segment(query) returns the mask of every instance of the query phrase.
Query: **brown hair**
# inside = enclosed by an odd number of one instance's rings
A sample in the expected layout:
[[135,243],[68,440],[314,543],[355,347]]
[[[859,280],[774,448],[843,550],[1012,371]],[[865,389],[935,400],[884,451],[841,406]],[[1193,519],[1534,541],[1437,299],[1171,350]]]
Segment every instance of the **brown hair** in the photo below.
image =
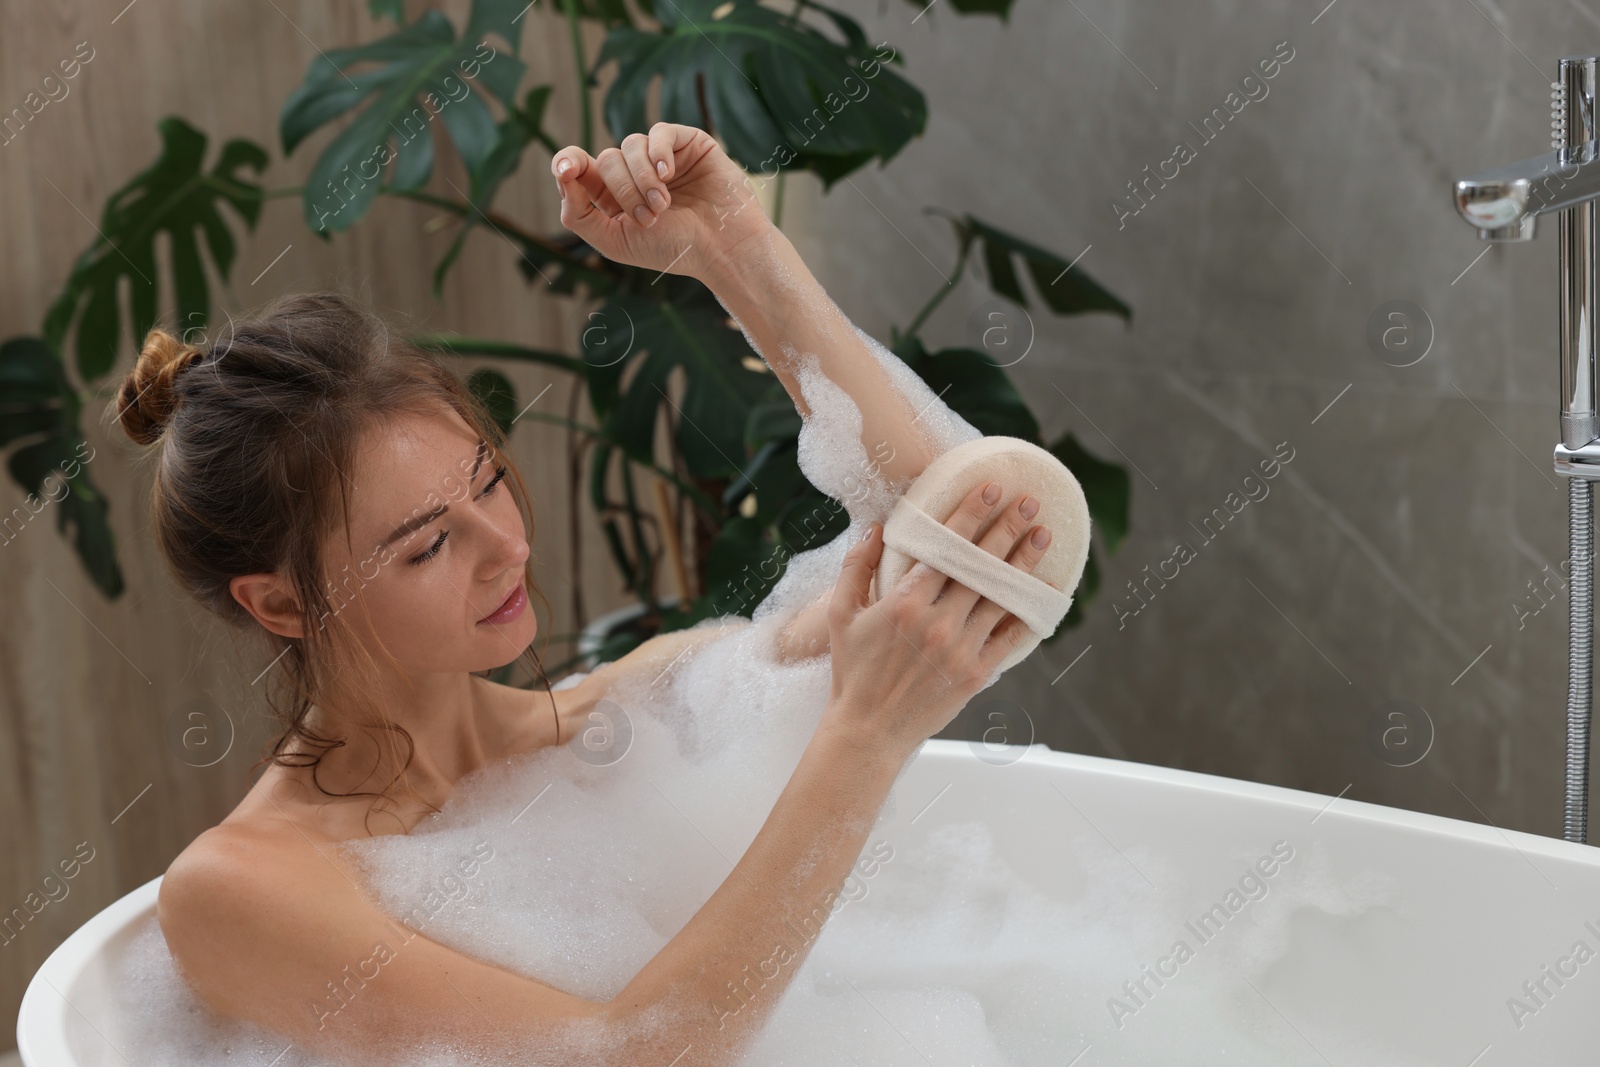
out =
[[[271,572],[284,576],[294,588],[305,638],[285,638],[261,629],[284,668],[268,699],[286,727],[268,754],[255,762],[311,768],[311,779],[326,796],[376,795],[373,811],[410,764],[416,749],[410,735],[364,696],[377,665],[338,618],[333,579],[325,570],[319,545],[342,521],[349,537],[349,471],[357,441],[371,427],[396,414],[452,409],[488,443],[491,460],[508,468],[507,483],[532,537],[533,519],[526,488],[503,449],[504,435],[474,395],[448,367],[392,332],[388,321],[336,292],[280,296],[254,318],[231,323],[226,336],[206,345],[193,345],[159,327],[149,331],[136,365],[121,384],[115,414],[130,439],[156,448],[151,522],[161,551],[183,587],[206,607],[236,625],[252,630],[254,619],[229,591],[235,576]],[[349,739],[318,734],[305,721],[314,703],[325,703],[337,693],[342,712],[353,705],[358,723],[403,736],[410,751],[385,791],[329,792],[316,778],[321,756]],[[550,685],[532,645],[521,656]],[[527,587],[550,606],[534,580],[531,556],[526,566]],[[316,751],[284,751],[296,739]],[[360,659],[365,675],[350,672]]]

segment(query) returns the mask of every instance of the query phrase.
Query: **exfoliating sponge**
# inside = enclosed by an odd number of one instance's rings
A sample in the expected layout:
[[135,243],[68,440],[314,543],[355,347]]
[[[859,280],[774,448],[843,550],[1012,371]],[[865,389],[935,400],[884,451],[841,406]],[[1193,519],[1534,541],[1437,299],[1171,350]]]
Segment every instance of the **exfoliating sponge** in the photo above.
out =
[[[897,502],[883,528],[883,550],[875,578],[874,600],[887,593],[918,560],[1001,606],[1024,622],[1030,631],[996,668],[1001,672],[1021,660],[1056,629],[1070,607],[1087,560],[1090,541],[1090,516],[1082,487],[1070,470],[1046,449],[1022,439],[992,434],[967,441],[940,454],[918,475]],[[1029,574],[977,544],[993,522],[1023,494],[1031,495],[1041,507],[1029,524],[1047,526],[1053,537],[1036,567]],[[971,490],[987,481],[996,481],[1003,491],[993,515],[971,540],[943,525]]]

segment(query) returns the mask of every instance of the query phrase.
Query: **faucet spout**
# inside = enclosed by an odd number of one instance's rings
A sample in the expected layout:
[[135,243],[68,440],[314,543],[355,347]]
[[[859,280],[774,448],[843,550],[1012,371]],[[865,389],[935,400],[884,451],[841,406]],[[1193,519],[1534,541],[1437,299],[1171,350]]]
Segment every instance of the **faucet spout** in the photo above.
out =
[[1563,151],[1557,150],[1481,173],[1455,182],[1455,205],[1462,218],[1477,229],[1482,240],[1531,240],[1535,234],[1535,220],[1539,215],[1572,207],[1600,197],[1600,158],[1592,158],[1586,162],[1563,161]]
[[1537,216],[1585,204],[1600,196],[1600,132],[1596,125],[1596,92],[1600,77],[1600,56],[1570,56],[1559,61],[1559,81],[1552,83],[1552,151],[1456,181],[1454,191],[1457,210],[1484,240],[1513,241],[1533,239]]

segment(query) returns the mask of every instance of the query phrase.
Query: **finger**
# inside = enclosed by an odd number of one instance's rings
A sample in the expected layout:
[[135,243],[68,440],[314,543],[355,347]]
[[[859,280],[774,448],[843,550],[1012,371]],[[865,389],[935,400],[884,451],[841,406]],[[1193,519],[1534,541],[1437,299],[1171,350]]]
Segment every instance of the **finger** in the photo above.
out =
[[607,247],[607,230],[620,224],[613,220],[593,199],[591,195],[580,181],[566,183],[561,202],[560,221],[562,225],[595,247]]
[[[1030,574],[1045,554],[1050,543],[1051,531],[1042,525],[1026,531],[1016,542],[1014,550],[1007,555],[1007,562]],[[979,597],[968,623],[978,632],[987,633],[997,627],[1003,616],[1007,615],[1006,610],[987,597]],[[1035,543],[1036,536],[1043,544]]]
[[848,551],[841,569],[840,578],[834,588],[829,608],[830,620],[846,621],[868,605],[872,577],[882,555],[882,541],[879,523],[869,524],[865,537]]
[[579,147],[569,146],[552,157],[551,168],[556,177],[562,196],[560,220],[563,226],[586,239],[599,233],[598,227],[603,227],[609,217],[602,205],[596,205],[597,194],[603,192],[605,187],[591,157]]
[[1017,644],[1029,634],[1029,628],[1019,617],[1006,613],[1003,619],[979,651],[978,660],[981,667],[988,671],[992,672],[1002,659],[1013,651]]
[[656,172],[651,154],[652,143],[644,134],[634,133],[622,139],[621,148],[636,187],[641,191],[648,208],[653,215],[658,217],[667,208],[670,195],[665,184]]
[[682,125],[658,121],[651,128],[648,135],[648,148],[656,176],[663,182],[670,182],[678,173],[676,153],[679,148],[684,147],[692,140],[694,129]]
[[720,146],[705,130],[686,124],[660,122],[650,129],[651,158],[657,163],[657,174],[666,182],[672,182],[708,155],[721,151]]
[[[1038,500],[1024,493],[1000,511],[999,516],[979,538],[978,546],[1001,560],[1008,560],[1030,527],[1031,516],[1038,514]],[[940,600],[950,599],[952,608],[959,608],[964,618],[979,601],[981,595],[964,584],[954,580],[945,590]],[[1031,515],[1025,515],[1021,509],[1026,502],[1032,505]],[[1038,561],[1034,558],[1029,564],[1029,568]]]
[[657,217],[645,203],[643,193],[635,184],[628,160],[619,148],[606,148],[596,158],[596,166],[607,187],[623,210],[623,214],[642,226],[653,225]]
[[[598,200],[605,189],[605,185],[596,167],[594,158],[578,146],[568,146],[551,158],[551,171],[556,177],[564,199],[574,199],[586,205],[592,200]],[[582,189],[587,196],[572,197],[574,187]]]
[[[1003,488],[990,481],[974,486],[943,524],[967,540],[971,540],[997,510],[1003,497]],[[920,564],[911,568],[896,586],[908,585],[907,592],[916,594],[924,603],[931,603],[939,597],[948,584],[955,584],[940,572],[925,564]],[[985,502],[983,494],[992,485],[999,491],[993,504]]]
[[621,208],[608,188],[602,187],[600,194],[595,199],[596,206],[610,219],[619,219],[623,213]]

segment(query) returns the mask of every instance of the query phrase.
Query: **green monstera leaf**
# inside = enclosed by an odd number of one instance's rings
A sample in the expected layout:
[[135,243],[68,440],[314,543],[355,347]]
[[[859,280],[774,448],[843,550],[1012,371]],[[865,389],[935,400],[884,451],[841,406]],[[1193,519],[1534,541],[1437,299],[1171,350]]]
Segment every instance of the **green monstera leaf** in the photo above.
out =
[[481,368],[470,375],[467,383],[470,390],[482,404],[503,434],[509,434],[512,423],[517,416],[517,394],[514,386],[506,376],[492,368]]
[[261,188],[239,175],[247,167],[259,175],[269,160],[263,148],[242,138],[228,141],[210,172],[202,170],[207,137],[175,115],[159,122],[164,147],[158,160],[110,197],[101,218],[98,239],[77,258],[63,291],[47,313],[43,330],[49,347],[60,352],[72,320],[77,316],[76,367],[86,383],[106,375],[116,360],[119,329],[119,283],[126,277],[131,295],[132,339],[137,347],[157,319],[159,290],[155,253],[156,235],[166,232],[180,326],[185,330],[204,326],[209,316],[210,296],[196,232],[202,231],[219,277],[227,279],[235,256],[234,239],[218,207],[227,202],[253,230],[261,210]]
[[985,351],[953,347],[929,354],[915,335],[899,342],[893,351],[915,371],[954,411],[984,434],[1018,437],[1037,442],[1040,431],[1038,423],[1010,379]]
[[1013,264],[1013,256],[1020,257],[1050,310],[1062,316],[1094,312],[1107,312],[1119,315],[1131,324],[1131,308],[1097,282],[1084,270],[1058,255],[1015,235],[983,222],[969,215],[951,219],[964,250],[973,241],[979,241],[991,288],[997,293],[1024,307],[1029,306]]
[[[432,175],[435,152],[432,124],[436,118],[460,155],[475,186],[493,184],[505,133],[485,101],[485,93],[510,110],[526,67],[518,57],[522,14],[527,10],[526,0],[474,0],[466,28],[458,39],[448,18],[433,9],[387,37],[359,46],[320,52],[301,83],[286,100],[280,115],[280,134],[285,154],[291,153],[312,131],[367,104],[323,150],[311,170],[303,200],[306,223],[322,237],[349,227],[365,214],[380,189],[379,179],[388,168],[387,189],[419,190]],[[509,44],[508,55],[485,39],[493,33]]]
[[554,154],[560,148],[543,128],[543,117],[552,89],[548,84],[529,89],[522,109],[509,108],[509,117],[498,125],[498,141],[481,167],[470,174],[469,209],[450,247],[434,269],[433,290],[436,298],[442,298],[444,276],[459,254],[471,229],[480,220],[487,220],[487,210],[503,180],[516,169],[524,149],[537,140]]
[[[726,312],[699,282],[676,278],[677,299],[661,300],[627,294],[616,295],[586,332],[584,344],[593,400],[608,439],[620,445],[635,461],[648,462],[654,458],[656,418],[669,403],[677,408],[676,443],[690,475],[698,480],[736,476],[744,462],[745,417],[772,380],[771,375],[751,370],[741,361],[753,355],[741,330],[731,327]],[[682,402],[669,400],[666,378],[680,365],[685,371]],[[615,387],[627,362],[637,364],[624,392]]]
[[68,425],[75,425],[78,401],[58,357],[42,339],[35,337],[15,337],[0,345],[0,449],[22,439],[56,431]]
[[1131,478],[1126,468],[1102,460],[1088,452],[1070,432],[1047,449],[1073,472],[1083,490],[1094,528],[1100,535],[1108,551],[1115,552],[1128,531],[1131,488]]
[[927,109],[921,92],[886,66],[901,61],[891,48],[873,49],[859,25],[846,16],[808,1],[844,35],[843,43],[754,0],[676,0],[656,8],[660,32],[620,27],[609,32],[594,68],[616,60],[619,71],[603,102],[607,123],[615,138],[649,130],[646,102],[651,85],[659,76],[661,120],[704,128],[721,139],[731,157],[751,171],[772,175],[780,169],[809,168],[828,185],[875,158],[886,162],[926,126]]
[[123,578],[116,559],[114,538],[107,520],[107,502],[88,476],[88,465],[96,455],[78,431],[79,400],[56,353],[39,337],[16,337],[0,345],[0,447],[19,444],[7,463],[12,478],[28,495],[21,505],[0,516],[0,545],[9,544],[39,517],[53,509],[59,530],[70,530],[72,543],[90,577],[107,597],[114,598],[124,590]]
[[[37,507],[43,514],[54,508],[58,530],[70,533],[72,544],[93,581],[108,598],[120,596],[125,584],[116,557],[114,538],[107,517],[107,502],[86,476],[87,465],[95,456],[94,450],[77,434],[58,433],[17,449],[7,460],[12,478],[30,494],[22,510],[30,513]],[[8,523],[4,536],[7,541],[13,536]],[[15,509],[9,519],[18,517]]]

